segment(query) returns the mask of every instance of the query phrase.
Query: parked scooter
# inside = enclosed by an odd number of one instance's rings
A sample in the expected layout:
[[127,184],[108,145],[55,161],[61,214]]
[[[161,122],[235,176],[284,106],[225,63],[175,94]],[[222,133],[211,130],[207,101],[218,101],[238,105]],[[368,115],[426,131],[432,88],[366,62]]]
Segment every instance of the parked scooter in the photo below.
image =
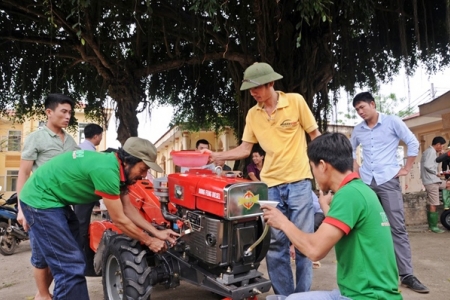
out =
[[[2,205],[0,205],[0,253],[4,255],[12,255],[20,242],[29,239],[28,233],[24,231],[23,227],[17,221],[17,215],[18,211],[17,204],[18,201],[16,192]],[[1,194],[0,199],[2,198],[3,194]]]

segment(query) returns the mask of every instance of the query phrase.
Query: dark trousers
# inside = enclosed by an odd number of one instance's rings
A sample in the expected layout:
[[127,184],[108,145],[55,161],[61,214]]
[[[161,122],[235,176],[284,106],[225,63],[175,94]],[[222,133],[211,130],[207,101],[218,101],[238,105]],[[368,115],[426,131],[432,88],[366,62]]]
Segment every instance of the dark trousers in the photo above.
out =
[[94,252],[90,249],[89,240],[89,234],[88,232],[91,219],[91,215],[96,202],[86,204],[78,205],[74,205],[74,211],[78,219],[80,225],[79,230],[81,238],[81,243],[84,254],[87,262],[86,267],[86,276],[91,276],[93,272],[93,266],[91,263],[93,259]]

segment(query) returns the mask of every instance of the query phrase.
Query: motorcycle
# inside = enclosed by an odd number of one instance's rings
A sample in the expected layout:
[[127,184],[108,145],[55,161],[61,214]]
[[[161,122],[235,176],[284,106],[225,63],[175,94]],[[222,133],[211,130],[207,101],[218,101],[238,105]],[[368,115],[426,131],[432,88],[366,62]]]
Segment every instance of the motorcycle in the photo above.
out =
[[[21,242],[29,239],[29,235],[17,221],[18,205],[17,193],[14,193],[4,204],[0,205],[0,253],[5,256],[13,254],[16,248],[19,244]],[[1,194],[0,199],[2,198],[3,194]]]

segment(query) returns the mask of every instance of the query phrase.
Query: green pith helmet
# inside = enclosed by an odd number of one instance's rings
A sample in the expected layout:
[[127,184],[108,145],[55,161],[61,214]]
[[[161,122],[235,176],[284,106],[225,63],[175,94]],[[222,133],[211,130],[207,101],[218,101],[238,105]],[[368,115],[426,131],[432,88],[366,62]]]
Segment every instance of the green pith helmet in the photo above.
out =
[[269,64],[265,63],[255,63],[250,66],[245,70],[244,74],[244,78],[241,85],[240,89],[241,91],[253,88],[267,83],[281,79],[283,76],[275,72]]

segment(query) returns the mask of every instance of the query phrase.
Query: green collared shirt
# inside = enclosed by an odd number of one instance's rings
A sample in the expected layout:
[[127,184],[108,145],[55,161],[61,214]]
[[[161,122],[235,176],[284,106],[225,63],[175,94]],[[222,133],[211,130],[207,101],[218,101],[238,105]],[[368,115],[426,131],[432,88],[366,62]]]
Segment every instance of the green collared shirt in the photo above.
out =
[[26,137],[21,155],[21,159],[26,160],[34,161],[32,169],[32,173],[36,171],[36,169],[52,158],[62,153],[79,149],[74,139],[63,130],[64,134],[64,143],[60,137],[46,126],[42,128],[33,132]]

